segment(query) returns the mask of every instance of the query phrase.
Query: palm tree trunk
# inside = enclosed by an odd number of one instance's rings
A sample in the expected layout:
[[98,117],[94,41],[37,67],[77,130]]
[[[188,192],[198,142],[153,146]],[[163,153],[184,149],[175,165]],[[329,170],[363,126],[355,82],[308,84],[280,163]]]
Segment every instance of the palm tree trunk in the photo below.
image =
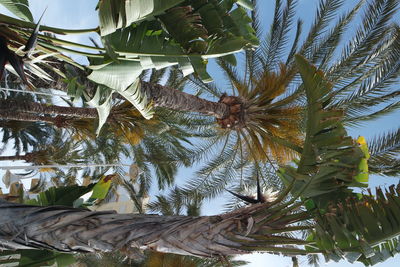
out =
[[18,113],[20,112],[25,113],[43,114],[50,115],[56,115],[76,117],[83,118],[96,118],[98,117],[96,109],[92,108],[71,107],[57,106],[25,101],[22,102],[13,100],[0,100],[0,116],[2,117],[3,113],[8,113],[6,112],[12,111]]
[[12,161],[21,160],[25,160],[25,156],[23,155],[16,155],[12,156],[0,156],[0,161]]
[[27,153],[24,155],[5,156],[0,156],[0,161],[10,160],[11,161],[19,160],[23,160],[30,163],[35,162],[35,158],[39,158],[44,156],[43,155],[49,154],[49,153],[43,150],[41,152],[40,150],[38,151]]
[[221,119],[229,116],[230,111],[229,106],[224,103],[219,102],[215,102],[209,101],[187,93],[177,90],[173,88],[156,84],[145,82],[141,82],[141,90],[147,95],[148,99],[153,101],[156,106],[162,107],[174,110],[183,111],[196,112],[208,115],[212,115],[218,119]]
[[[177,90],[173,88],[152,83],[142,82],[141,85],[141,90],[145,93],[149,100],[152,100],[155,106],[162,107],[174,110],[183,111],[196,112],[213,116],[218,119],[227,118],[230,114],[230,107],[226,103],[209,101],[187,93]],[[4,118],[10,110],[17,113],[21,112],[26,113],[52,115],[66,116],[84,118],[98,118],[97,110],[93,108],[71,107],[57,106],[25,101],[23,102],[12,100],[0,100],[0,118]]]
[[[53,117],[47,116],[42,116],[35,114],[19,112],[11,111],[0,110],[0,119],[2,120],[15,121],[36,122],[44,122],[55,125],[59,127],[63,125],[66,119],[66,117],[62,116],[57,116]],[[0,128],[7,127],[8,127],[7,124],[2,124],[0,120]]]
[[132,252],[137,248],[203,257],[210,257],[250,253],[255,250],[282,252],[289,255],[306,254],[305,250],[292,247],[295,245],[309,244],[309,242],[292,238],[263,233],[269,229],[282,229],[285,225],[305,219],[304,213],[298,213],[287,217],[277,215],[282,213],[282,209],[271,211],[266,203],[253,205],[233,212],[215,216],[204,216],[200,217],[117,214],[111,211],[98,212],[59,206],[41,207],[10,203],[0,199],[0,245],[2,249],[47,249],[65,252],[107,252],[121,250],[127,253]]

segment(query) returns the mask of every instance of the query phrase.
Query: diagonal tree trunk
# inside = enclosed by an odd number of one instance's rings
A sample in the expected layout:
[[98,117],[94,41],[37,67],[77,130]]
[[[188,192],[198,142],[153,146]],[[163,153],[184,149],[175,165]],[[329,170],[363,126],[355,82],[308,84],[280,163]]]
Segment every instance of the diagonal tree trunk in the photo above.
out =
[[282,208],[269,210],[267,203],[253,205],[233,212],[215,216],[204,216],[200,217],[121,214],[116,214],[110,211],[96,212],[59,206],[41,207],[10,203],[0,199],[0,246],[4,249],[10,250],[19,249],[47,249],[65,252],[105,252],[121,250],[129,254],[134,248],[149,249],[165,252],[203,257],[210,257],[243,254],[256,250],[275,252],[280,252],[290,255],[306,254],[305,250],[293,247],[293,245],[301,245],[310,243],[305,241],[274,234],[274,230],[282,233],[282,228],[290,224],[310,217],[305,213],[296,213],[288,217],[282,216]]

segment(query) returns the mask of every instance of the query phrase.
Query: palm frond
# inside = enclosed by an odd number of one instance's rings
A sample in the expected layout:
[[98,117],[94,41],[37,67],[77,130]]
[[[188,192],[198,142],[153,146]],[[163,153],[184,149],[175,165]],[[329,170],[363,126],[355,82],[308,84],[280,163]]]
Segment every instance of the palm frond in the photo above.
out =
[[303,44],[298,53],[307,57],[308,58],[310,54],[311,50],[319,41],[321,35],[324,34],[331,21],[335,18],[336,15],[343,3],[343,0],[320,0],[318,8],[316,14],[315,19]]
[[400,162],[399,158],[400,150],[400,128],[375,137],[369,143],[369,147],[371,156],[369,160],[370,171],[378,174],[390,176],[395,176],[399,174],[399,170]]
[[289,40],[289,36],[288,35],[293,22],[294,17],[297,4],[297,0],[287,0],[284,8],[281,0],[276,0],[275,5],[275,11],[273,21],[268,36],[261,44],[260,48],[262,52],[258,54],[262,63],[263,68],[266,70],[270,70],[271,66],[275,66],[276,64],[282,56],[282,54],[285,50]]

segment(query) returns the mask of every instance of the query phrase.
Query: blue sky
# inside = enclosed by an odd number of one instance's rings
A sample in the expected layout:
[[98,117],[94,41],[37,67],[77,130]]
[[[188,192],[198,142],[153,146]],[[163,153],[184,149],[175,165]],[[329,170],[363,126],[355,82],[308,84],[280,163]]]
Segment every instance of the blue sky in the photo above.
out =
[[[44,25],[70,29],[95,27],[99,24],[95,8],[98,0],[30,0],[30,6],[35,19],[38,19],[47,6],[47,10],[42,21]],[[384,130],[388,130],[397,129],[399,125],[400,112],[386,118],[375,121],[363,127],[355,129],[350,129],[349,133],[354,136],[363,135],[367,137],[367,139]],[[257,267],[266,266],[292,266],[290,258],[285,258],[280,256],[258,253],[241,257],[241,258],[252,262],[247,266]],[[304,30],[306,31],[312,22],[319,0],[299,0],[298,11],[298,15],[305,21]],[[261,14],[265,25],[270,25],[274,8],[274,0],[262,0]],[[398,179],[393,179],[372,177],[371,186],[397,183]],[[206,204],[203,210],[206,214],[215,214],[220,212],[219,205],[214,201]],[[72,35],[65,37],[69,40],[82,43],[89,43],[88,35]],[[217,72],[214,65],[210,63],[209,72],[217,83],[223,84],[222,77]],[[379,267],[400,266],[400,257],[389,260],[382,264],[375,265]],[[183,170],[179,172],[178,180],[182,181],[192,176],[192,170]],[[326,266],[338,267],[355,266],[364,266],[361,264],[352,264],[342,262],[338,263],[330,263]],[[346,0],[343,9],[345,10],[354,5],[358,1],[354,0]],[[84,58],[78,57],[73,58],[80,62],[84,62]],[[9,14],[5,9],[0,8],[0,12]],[[8,164],[1,161],[0,164]],[[305,258],[302,261],[304,264]],[[323,262],[322,266],[326,265]]]

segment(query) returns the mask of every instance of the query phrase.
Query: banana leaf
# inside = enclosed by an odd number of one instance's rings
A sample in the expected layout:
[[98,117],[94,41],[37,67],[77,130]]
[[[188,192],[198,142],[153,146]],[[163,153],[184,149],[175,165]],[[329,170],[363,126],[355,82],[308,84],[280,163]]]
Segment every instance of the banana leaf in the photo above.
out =
[[367,187],[368,178],[366,157],[363,151],[364,147],[360,148],[356,141],[349,137],[345,129],[341,123],[342,111],[329,108],[330,98],[330,94],[332,86],[324,76],[323,72],[317,69],[300,56],[296,56],[296,63],[302,78],[307,98],[307,117],[306,136],[300,162],[296,170],[292,167],[280,168],[279,175],[286,185],[294,182],[292,193],[307,198],[312,198],[320,208],[325,208],[328,202],[337,199],[342,199],[352,195],[352,191],[348,187]]
[[[197,1],[157,1],[99,1],[100,26],[103,44],[107,52],[102,60],[91,58],[91,63],[89,67],[92,71],[88,78],[97,83],[106,86],[127,98],[141,113],[146,118],[152,118],[153,112],[149,102],[138,86],[137,78],[143,70],[155,68],[160,69],[177,64],[185,75],[195,72],[204,82],[213,81],[206,71],[207,59],[229,55],[245,48],[259,45],[254,30],[251,26],[251,20],[243,6],[249,7],[248,3],[242,2],[234,9],[234,1],[221,1],[211,0],[204,4]],[[100,107],[100,102],[95,104]]]
[[2,5],[15,15],[22,19],[23,19],[27,21],[33,22],[33,17],[29,9],[29,4],[28,0],[0,0],[0,4]]

